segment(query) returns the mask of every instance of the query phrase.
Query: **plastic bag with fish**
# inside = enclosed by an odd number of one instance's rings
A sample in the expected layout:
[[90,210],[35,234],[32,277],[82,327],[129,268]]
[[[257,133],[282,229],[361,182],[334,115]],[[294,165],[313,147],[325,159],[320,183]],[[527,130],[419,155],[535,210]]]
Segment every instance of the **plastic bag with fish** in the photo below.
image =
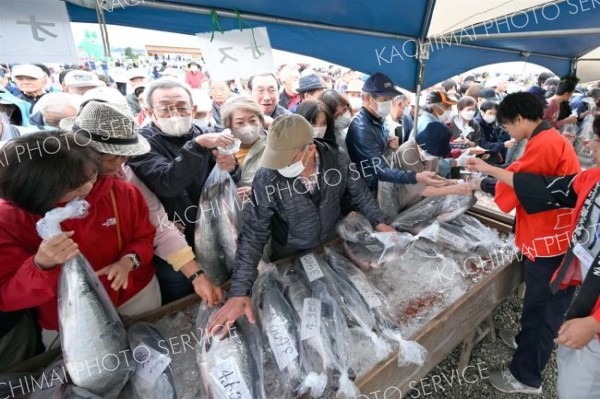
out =
[[470,252],[476,248],[479,242],[478,238],[473,236],[460,227],[454,224],[435,221],[421,230],[417,236],[417,237],[426,239],[439,244],[444,247],[461,253],[466,253]]
[[311,288],[316,288],[320,283],[316,280],[320,280],[324,282],[330,295],[337,303],[340,308],[343,312],[348,326],[356,329],[364,336],[371,340],[374,346],[375,352],[375,356],[378,361],[386,358],[391,352],[391,346],[377,333],[377,323],[373,314],[360,296],[345,279],[339,279],[336,274],[322,257],[312,251],[297,258],[294,262],[298,270],[302,270],[304,278],[307,279]]
[[450,195],[442,197],[428,197],[404,211],[392,222],[391,226],[397,230],[402,231],[417,233],[416,229],[429,222],[435,220],[448,222],[463,214],[476,203],[476,198],[471,195]]
[[391,232],[384,233],[372,233],[371,237],[377,241],[367,245],[359,243],[347,242],[343,244],[345,253],[355,264],[364,269],[377,268],[384,266],[386,263],[400,258],[410,245],[415,239],[410,233]]
[[387,338],[399,344],[398,362],[399,366],[406,366],[410,364],[423,365],[429,352],[421,345],[414,341],[406,340],[403,338],[399,327],[389,312],[390,307],[383,293],[376,288],[362,271],[356,267],[347,259],[330,248],[326,248],[324,258],[336,274],[339,281],[345,281],[344,286],[351,287],[362,300],[375,317],[377,329],[381,333]]
[[274,265],[270,265],[268,269],[257,280],[254,298],[258,316],[264,334],[267,338],[270,348],[278,367],[278,375],[281,382],[286,386],[287,390],[297,396],[307,393],[313,398],[322,397],[328,382],[323,360],[318,351],[305,341],[302,341],[300,335],[301,323],[297,313],[284,296],[282,285],[277,276],[277,271]]
[[[174,381],[170,365],[153,381],[149,381],[136,372],[131,378],[131,382],[134,399],[177,399]],[[159,342],[166,342],[156,327],[151,324],[143,322],[138,322],[129,328],[128,336],[131,349],[134,357],[138,354],[147,355],[151,350],[163,357],[170,363],[171,359],[169,355],[164,353],[164,348],[159,347]],[[144,359],[135,359],[138,368],[143,366],[150,360]],[[141,347],[145,347],[150,349],[137,350]]]
[[35,388],[28,397],[30,399],[56,399],[61,397],[64,387],[62,386],[70,383],[69,376],[65,366],[64,360],[61,355],[47,367],[46,367],[41,375],[36,379]]
[[329,378],[338,380],[338,397],[353,397],[359,394],[358,389],[350,379],[349,360],[349,354],[346,346],[350,339],[350,335],[345,322],[344,314],[328,291],[326,284],[322,281],[314,281],[311,289],[304,278],[302,271],[297,269],[296,265],[288,264],[279,269],[279,279],[283,288],[284,295],[296,313],[301,323],[301,337],[303,348],[311,349],[316,352],[321,360],[323,369],[328,371]]
[[342,240],[354,243],[359,243],[364,245],[377,244],[378,242],[372,235],[374,230],[369,221],[365,216],[357,212],[352,212],[336,224],[336,231]]
[[[105,398],[116,398],[136,368],[130,356],[126,332],[119,316],[107,293],[90,264],[81,253],[76,257],[64,263],[61,269],[58,288],[58,311],[60,340],[66,368],[73,383],[78,387]],[[38,233],[45,240],[61,233],[60,222],[67,219],[85,217],[89,205],[86,201],[77,199],[64,206],[48,212],[37,224]],[[89,367],[85,365],[101,363],[101,367]]]
[[458,226],[467,232],[471,236],[476,237],[477,247],[491,252],[495,249],[503,247],[504,244],[499,235],[498,231],[486,226],[477,219],[469,215],[463,215],[451,222],[452,225]]
[[237,187],[230,173],[215,165],[204,185],[199,202],[197,220],[195,232],[195,244],[196,254],[207,276],[216,284],[222,284],[230,279],[237,246],[237,239],[240,227],[241,203],[237,195]]
[[[216,335],[203,334],[196,349],[196,357],[207,394],[207,399],[267,399],[264,391],[263,372],[262,345],[258,329],[243,317],[231,325],[226,336],[222,338]],[[204,303],[200,306],[196,322],[196,330],[205,331],[210,319],[218,309],[209,309]]]

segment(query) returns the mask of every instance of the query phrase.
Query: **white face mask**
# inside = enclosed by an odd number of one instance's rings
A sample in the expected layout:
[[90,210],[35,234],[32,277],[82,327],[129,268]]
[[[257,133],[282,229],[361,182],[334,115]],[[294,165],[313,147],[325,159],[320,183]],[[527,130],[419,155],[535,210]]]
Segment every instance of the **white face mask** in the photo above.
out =
[[185,117],[177,116],[178,117],[162,118],[157,118],[158,122],[160,126],[160,130],[165,134],[171,136],[182,136],[188,133],[192,126],[192,116]]
[[460,112],[460,116],[465,120],[469,121],[473,120],[473,119],[475,115],[475,111],[469,110],[464,110]]
[[307,154],[308,146],[304,152],[303,156],[300,160],[281,169],[278,169],[278,172],[283,176],[287,178],[294,178],[300,175],[304,171],[305,167],[303,163],[304,156]]
[[361,98],[357,97],[351,97],[348,99],[350,104],[353,109],[358,109],[362,107],[363,106],[363,102]]
[[451,116],[451,109],[448,109],[444,111],[443,114],[442,114],[438,116],[438,120],[444,123],[445,123],[447,119]]
[[209,127],[209,118],[207,117],[203,118],[197,119],[194,120],[196,124],[196,125],[203,129],[205,129]]
[[483,115],[483,117],[482,117],[485,122],[489,124],[494,123],[496,120],[496,116],[494,115]]
[[232,133],[236,138],[240,139],[242,145],[246,145],[245,146],[253,144],[258,140],[261,130],[261,125],[249,125],[249,124],[240,128],[232,129]]
[[323,138],[326,131],[327,127],[313,127],[314,137],[317,138]]
[[341,130],[348,128],[351,122],[352,118],[351,114],[349,110],[347,110],[344,114],[340,116],[335,120],[334,125],[336,129]]
[[390,113],[391,109],[392,102],[390,99],[389,101],[379,102],[375,103],[377,104],[377,113],[379,117],[384,118]]

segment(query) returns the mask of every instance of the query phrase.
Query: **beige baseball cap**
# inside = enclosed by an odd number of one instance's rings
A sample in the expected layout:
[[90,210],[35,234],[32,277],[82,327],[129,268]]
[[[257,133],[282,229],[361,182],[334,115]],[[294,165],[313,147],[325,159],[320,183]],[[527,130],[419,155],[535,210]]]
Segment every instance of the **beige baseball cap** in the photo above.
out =
[[284,168],[291,163],[297,150],[303,148],[313,140],[314,136],[312,125],[304,117],[295,114],[283,115],[275,119],[268,130],[266,147],[263,153],[260,164],[266,168],[275,170]]

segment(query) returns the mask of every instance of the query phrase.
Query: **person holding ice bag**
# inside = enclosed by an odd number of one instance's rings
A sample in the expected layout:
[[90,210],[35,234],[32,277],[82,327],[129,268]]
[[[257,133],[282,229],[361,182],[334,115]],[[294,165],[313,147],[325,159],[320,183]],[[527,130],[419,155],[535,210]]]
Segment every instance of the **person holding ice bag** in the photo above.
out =
[[594,138],[589,145],[597,166],[580,173],[562,176],[545,176],[538,174],[518,172],[492,167],[476,159],[468,161],[469,170],[477,170],[492,176],[512,188],[526,212],[532,214],[560,208],[574,208],[569,229],[569,247],[562,263],[553,275],[549,288],[554,295],[573,290],[574,286],[582,286],[573,300],[555,337],[554,342],[560,345],[557,353],[558,369],[558,391],[560,399],[589,399],[596,398],[600,388],[600,241],[598,240],[600,219],[600,115],[594,119]]

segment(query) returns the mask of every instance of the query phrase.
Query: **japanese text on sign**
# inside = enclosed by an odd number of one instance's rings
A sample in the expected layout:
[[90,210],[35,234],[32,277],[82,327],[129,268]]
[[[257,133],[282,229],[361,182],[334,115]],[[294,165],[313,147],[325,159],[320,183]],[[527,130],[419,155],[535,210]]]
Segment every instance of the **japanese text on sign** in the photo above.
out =
[[256,74],[272,72],[276,69],[266,28],[262,27],[250,29],[227,31],[223,33],[209,34],[197,34],[200,41],[200,45],[207,68],[213,79],[219,81],[251,76]]
[[17,63],[67,62],[77,62],[77,54],[65,3],[58,0],[21,0],[19,1],[5,1],[1,2],[0,21],[0,62]]

